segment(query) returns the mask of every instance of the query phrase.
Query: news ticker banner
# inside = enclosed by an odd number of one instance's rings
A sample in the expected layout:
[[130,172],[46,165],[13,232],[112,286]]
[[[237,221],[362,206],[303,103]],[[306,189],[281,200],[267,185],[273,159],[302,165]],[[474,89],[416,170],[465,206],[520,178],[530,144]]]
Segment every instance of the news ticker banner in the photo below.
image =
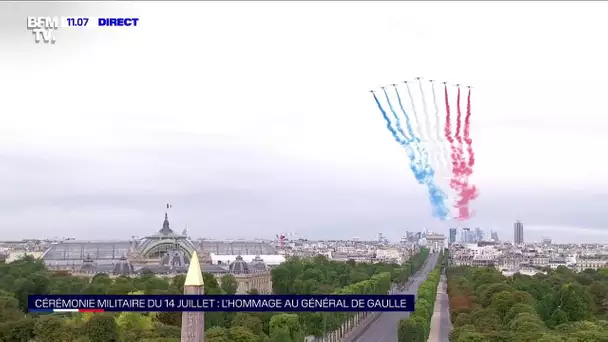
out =
[[409,295],[208,295],[59,295],[31,295],[28,299],[28,312],[184,312],[266,312],[270,311],[285,312],[394,312],[414,311],[415,295]]
[[31,31],[34,37],[34,41],[37,43],[54,44],[56,41],[56,32],[61,29],[79,29],[107,27],[132,29],[139,25],[139,18],[133,17],[60,17],[56,16],[52,17],[28,16],[26,19],[26,26],[27,30]]

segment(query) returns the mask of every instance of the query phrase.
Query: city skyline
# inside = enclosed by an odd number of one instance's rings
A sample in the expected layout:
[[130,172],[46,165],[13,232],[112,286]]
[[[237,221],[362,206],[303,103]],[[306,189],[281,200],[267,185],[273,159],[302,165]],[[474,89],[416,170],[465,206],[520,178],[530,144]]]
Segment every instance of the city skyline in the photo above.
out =
[[[220,236],[214,237],[199,236],[190,232],[186,227],[182,230],[178,230],[172,226],[172,230],[179,233],[186,233],[189,238],[221,241],[256,240],[272,241],[277,240],[279,236],[284,235],[287,241],[292,240],[304,239],[314,241],[326,241],[330,240],[345,241],[355,241],[378,242],[380,237],[390,243],[399,243],[407,234],[434,233],[445,235],[446,242],[449,243],[452,230],[455,230],[455,242],[458,243],[466,242],[467,238],[462,235],[464,230],[469,229],[472,241],[467,242],[489,241],[496,235],[500,236],[499,231],[491,229],[486,229],[482,227],[464,227],[450,228],[447,232],[424,229],[419,231],[413,230],[406,230],[405,233],[399,236],[387,236],[381,232],[377,233],[374,237],[370,234],[359,236],[345,236],[329,238],[320,238],[317,236],[304,236],[297,232],[283,232],[270,236],[264,236],[260,235],[256,236],[224,237]],[[553,238],[553,235],[559,227],[525,226],[524,231],[524,237],[532,236],[525,239],[525,244],[533,244],[544,243],[547,239],[557,244],[582,243],[596,243],[603,244],[603,241],[598,241],[593,239],[595,231],[584,231],[568,232],[563,231],[560,235],[558,230],[558,239]],[[19,237],[14,239],[6,238],[6,235],[0,237],[0,241],[12,241],[37,239],[42,240],[46,239],[51,240],[80,240],[78,241],[97,240],[101,241],[108,240],[122,240],[141,239],[151,235],[155,232],[148,232],[147,234],[122,236],[105,237],[98,239],[92,239],[87,235],[63,236],[54,235],[52,236],[39,236]],[[513,228],[511,228],[511,237],[503,238],[499,238],[499,242],[514,242],[513,233]],[[564,234],[571,237],[564,239]]]
[[[591,147],[605,143],[606,117],[598,115],[608,71],[602,66],[608,55],[602,44],[602,13],[589,8],[606,8],[606,4],[551,4],[552,16],[544,18],[547,7],[525,3],[496,4],[358,3],[344,7],[313,2],[291,7],[285,4],[216,4],[212,3],[146,4],[0,4],[0,31],[11,47],[0,59],[0,68],[8,81],[1,84],[0,112],[11,114],[0,126],[0,174],[3,180],[0,207],[6,239],[46,236],[77,236],[86,239],[110,239],[145,235],[157,230],[162,221],[164,203],[174,203],[170,217],[175,232],[188,226],[191,236],[219,239],[269,237],[288,232],[328,239],[373,236],[380,231],[390,240],[398,240],[406,229],[436,231],[448,235],[449,227],[479,227],[496,231],[504,239],[512,235],[512,222],[520,219],[531,242],[549,234],[554,241],[608,240],[603,203],[608,202],[608,167]],[[472,130],[478,160],[472,180],[481,190],[473,206],[476,216],[469,222],[440,222],[431,218],[427,195],[411,176],[404,151],[391,140],[367,90],[418,76],[474,84]],[[22,19],[33,13],[40,15],[139,15],[142,25],[136,30],[60,31],[55,46],[35,45]],[[32,82],[43,79],[57,82],[32,96]],[[575,68],[562,68],[580,54],[586,61]],[[461,40],[446,37],[456,26],[462,31]],[[538,16],[543,16],[545,31],[535,31]],[[518,16],[518,26],[511,25],[512,16]],[[565,28],[575,18],[585,18]]]

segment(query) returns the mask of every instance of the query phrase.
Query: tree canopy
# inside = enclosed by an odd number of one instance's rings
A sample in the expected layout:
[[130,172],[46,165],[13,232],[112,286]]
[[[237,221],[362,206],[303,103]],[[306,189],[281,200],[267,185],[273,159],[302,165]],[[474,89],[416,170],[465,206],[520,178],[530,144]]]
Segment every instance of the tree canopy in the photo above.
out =
[[608,273],[604,270],[586,270],[578,274],[562,266],[545,274],[539,273],[533,276],[522,275],[518,273],[511,277],[504,277],[497,269],[486,267],[478,268],[462,266],[449,268],[447,272],[451,318],[454,328],[450,337],[451,341],[514,341],[575,342],[608,341],[608,308],[605,304],[608,293]]
[[[62,341],[66,342],[131,341],[165,342],[180,341],[181,312],[135,313],[130,312],[94,314],[67,313],[63,314],[27,314],[27,296],[33,294],[179,294],[183,293],[184,275],[178,275],[172,278],[155,276],[152,272],[130,277],[125,276],[111,277],[106,274],[97,274],[91,278],[82,278],[64,271],[54,272],[46,269],[42,261],[27,257],[8,264],[0,263],[0,341]],[[308,259],[292,258],[272,270],[273,291],[278,294],[385,294],[394,283],[403,284],[422,264],[428,254],[427,249],[423,249],[403,264],[339,262],[331,261],[322,256]],[[304,336],[312,335],[321,336],[339,327],[353,313],[279,313],[271,312],[249,313],[207,312],[205,316],[206,340],[213,342],[276,342],[302,341]],[[204,273],[205,293],[211,295],[236,293],[237,285],[234,275],[226,275],[218,280],[212,274]],[[257,290],[253,289],[249,293],[256,294]]]

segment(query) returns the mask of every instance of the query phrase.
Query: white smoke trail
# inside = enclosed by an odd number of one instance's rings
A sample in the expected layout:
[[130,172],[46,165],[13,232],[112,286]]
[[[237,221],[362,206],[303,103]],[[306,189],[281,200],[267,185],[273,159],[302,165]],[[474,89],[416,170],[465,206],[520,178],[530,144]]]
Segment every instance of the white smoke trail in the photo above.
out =
[[412,108],[416,124],[416,131],[420,133],[419,134],[421,137],[422,133],[420,126],[420,123],[417,112],[416,107],[416,106],[411,90],[408,83],[406,82],[405,84],[406,86],[409,98],[412,105]]
[[451,166],[450,163],[449,147],[447,145],[445,140],[442,135],[441,128],[441,124],[442,122],[439,116],[439,110],[434,82],[431,83],[432,90],[433,100],[435,112],[436,124],[436,133],[437,143],[439,144],[439,148],[441,152],[441,164],[443,169],[448,171]]
[[424,91],[422,85],[422,83],[420,79],[418,79],[418,83],[421,95],[423,110],[424,115],[425,117],[427,132],[427,137],[429,141],[429,142],[433,140],[432,138],[432,134],[430,116],[428,115],[427,104]]
[[424,136],[423,138],[423,133],[418,115],[414,98],[408,82],[405,82],[406,87],[407,91],[412,107],[412,111],[414,115],[415,120],[415,125],[414,130],[420,141],[421,146],[426,150],[426,157],[423,163],[430,163],[430,158],[431,158],[428,147],[428,141]]
[[[428,107],[426,99],[426,95],[424,91],[422,83],[420,79],[418,79],[418,83],[422,101],[423,111],[425,117],[426,125],[426,137],[428,149],[431,156],[431,160],[435,174],[439,177],[443,177],[443,173],[441,159],[441,149],[439,145],[439,140],[433,137],[432,128],[431,118],[428,112]],[[439,121],[438,120],[434,126],[439,127]]]

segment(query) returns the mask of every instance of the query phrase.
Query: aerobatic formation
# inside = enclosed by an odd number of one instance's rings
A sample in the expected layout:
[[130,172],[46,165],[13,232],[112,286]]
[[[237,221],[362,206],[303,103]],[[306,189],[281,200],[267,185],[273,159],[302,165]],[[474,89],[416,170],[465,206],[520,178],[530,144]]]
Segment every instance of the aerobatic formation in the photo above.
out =
[[[452,134],[452,111],[447,82],[443,82],[444,103],[437,102],[436,81],[423,81],[420,77],[415,80],[403,82],[403,86],[394,84],[377,92],[373,90],[371,92],[393,138],[406,150],[410,163],[410,168],[418,183],[427,187],[433,216],[441,220],[453,218],[464,220],[471,218],[470,202],[478,196],[478,189],[468,181],[473,172],[475,158],[470,135],[471,111],[471,87],[467,85],[466,110],[463,121],[463,111],[461,105],[461,84],[456,84],[456,114],[454,134]],[[434,115],[430,116],[427,96],[432,98]],[[451,188],[456,198],[449,204],[448,192]],[[402,97],[403,91],[407,92],[408,103]],[[450,188],[442,190],[442,182],[446,180],[444,187]],[[455,215],[451,214],[451,208],[455,208]],[[445,118],[442,123],[441,116]],[[445,115],[439,115],[443,111]],[[423,121],[419,116],[423,115]]]

